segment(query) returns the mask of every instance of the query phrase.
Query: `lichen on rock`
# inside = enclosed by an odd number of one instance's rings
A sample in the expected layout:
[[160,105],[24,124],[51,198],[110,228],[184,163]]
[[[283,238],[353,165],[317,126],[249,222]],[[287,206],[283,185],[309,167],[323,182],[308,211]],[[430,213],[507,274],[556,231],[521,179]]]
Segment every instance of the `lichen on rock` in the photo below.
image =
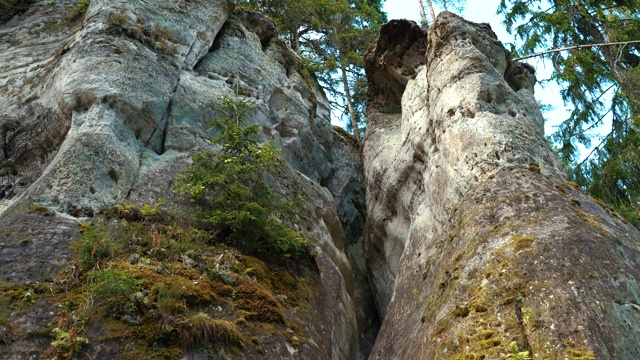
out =
[[[140,259],[140,253],[108,259],[115,250],[109,247],[95,264],[114,270],[104,276],[133,274],[148,282],[165,279],[167,270],[175,278],[160,291],[169,292],[175,287],[190,289],[173,307],[206,314],[193,319],[166,315],[164,326],[146,326],[143,319],[155,317],[130,315],[112,323],[96,315],[83,325],[89,344],[79,344],[93,358],[136,356],[135,349],[149,349],[149,358],[199,356],[212,349],[235,358],[247,356],[353,359],[358,356],[358,329],[354,299],[355,288],[343,225],[349,227],[349,239],[362,230],[363,206],[361,179],[353,170],[361,167],[359,155],[339,158],[351,148],[334,138],[329,117],[329,104],[318,84],[303,66],[300,58],[276,35],[274,22],[254,11],[238,8],[230,1],[71,1],[35,2],[30,9],[0,27],[0,252],[5,260],[0,265],[0,280],[21,289],[26,282],[46,284],[53,292],[51,297],[39,296],[32,307],[18,309],[13,299],[0,299],[13,312],[0,314],[0,337],[20,341],[0,341],[0,352],[14,359],[40,354],[53,342],[63,347],[65,334],[75,330],[71,308],[61,303],[59,276],[62,270],[74,281],[74,239],[81,238],[88,225],[100,221],[103,211],[116,205],[174,208],[186,216],[192,211],[189,202],[172,192],[176,177],[190,165],[192,155],[203,149],[215,151],[209,140],[213,135],[206,122],[220,115],[221,96],[250,98],[255,104],[250,121],[260,126],[260,141],[274,139],[288,165],[282,179],[276,179],[284,190],[303,195],[304,215],[308,220],[289,225],[313,243],[315,274],[299,278],[277,272],[254,261],[254,268],[241,266],[222,275],[230,284],[193,276],[197,261],[186,255],[178,261]],[[157,302],[157,289],[144,284],[135,301]],[[134,237],[146,239],[170,225],[159,222]],[[226,333],[221,343],[201,341],[217,328]],[[193,336],[195,341],[167,342],[167,334]],[[123,231],[111,223],[109,240],[117,244]],[[127,336],[136,325],[146,329],[127,343]],[[215,317],[208,306],[220,305],[225,318]],[[233,295],[232,286],[238,287],[236,304],[220,300]],[[146,219],[102,219],[150,224]],[[54,321],[64,322],[51,340]],[[78,8],[83,13],[71,20],[67,16]],[[154,271],[135,261],[151,261]],[[49,310],[61,304],[63,316]],[[195,281],[202,287],[190,291]],[[261,309],[267,303],[272,311]]]
[[[565,171],[543,136],[543,119],[533,96],[534,74],[525,66],[513,62],[488,25],[472,23],[445,11],[429,29],[422,62],[398,60],[415,58],[410,46],[384,41],[392,32],[397,39],[408,39],[419,30],[408,21],[387,24],[366,57],[370,87],[368,113],[371,125],[365,135],[363,151],[367,192],[368,225],[365,240],[367,267],[383,322],[370,359],[439,359],[508,358],[520,353],[535,358],[634,358],[640,356],[639,340],[630,327],[639,325],[637,317],[626,311],[636,303],[640,232],[581,191],[567,184]],[[390,88],[401,90],[401,99],[384,93]],[[413,67],[406,78],[397,76],[403,67]]]

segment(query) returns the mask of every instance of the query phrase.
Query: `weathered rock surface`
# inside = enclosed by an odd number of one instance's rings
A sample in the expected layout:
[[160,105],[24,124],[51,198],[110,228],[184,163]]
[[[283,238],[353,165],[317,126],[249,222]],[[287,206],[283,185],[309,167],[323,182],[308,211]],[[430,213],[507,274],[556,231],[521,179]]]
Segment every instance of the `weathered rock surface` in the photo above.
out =
[[[640,359],[639,317],[640,233],[605,205],[569,184],[560,163],[543,138],[543,119],[533,97],[534,74],[513,61],[487,25],[469,23],[447,12],[427,32],[408,20],[386,23],[379,38],[366,57],[369,85],[369,124],[364,142],[364,181],[359,151],[348,135],[330,126],[328,101],[298,57],[276,36],[274,23],[249,10],[234,10],[232,1],[92,1],[84,17],[68,18],[78,1],[38,1],[0,28],[0,289],[15,289],[0,296],[0,303],[18,300],[24,307],[0,310],[0,358],[21,359],[39,356],[50,344],[56,305],[43,296],[72,255],[67,245],[80,234],[77,225],[102,208],[127,201],[151,205],[163,200],[170,206],[187,210],[187,204],[171,192],[176,176],[189,165],[193,152],[210,147],[207,120],[220,115],[220,97],[248,96],[256,103],[250,118],[262,127],[262,140],[274,139],[290,166],[280,186],[306,193],[304,214],[310,219],[294,225],[315,244],[319,287],[314,289],[306,309],[286,308],[286,316],[306,338],[295,347],[284,328],[269,335],[263,345],[247,344],[246,357],[263,356],[276,359],[354,359],[372,350],[357,335],[377,332],[376,307],[382,322],[371,359],[495,358],[526,350],[532,358]],[[120,340],[99,340],[100,324],[90,324],[91,342],[84,353],[92,358],[116,358],[122,355]],[[187,354],[196,358],[229,358],[239,354],[205,354],[196,349]]]
[[[380,316],[384,315],[392,294],[397,266],[404,245],[407,223],[403,220],[406,215],[389,219],[385,213],[386,209],[376,210],[380,206],[387,207],[384,202],[373,201],[372,196],[382,196],[394,202],[395,193],[394,188],[397,179],[386,178],[385,172],[395,170],[384,168],[390,164],[377,161],[378,152],[383,149],[381,156],[392,158],[396,157],[395,150],[387,152],[389,143],[400,141],[398,137],[371,137],[376,128],[386,129],[388,123],[390,129],[397,129],[401,113],[401,98],[407,83],[415,76],[417,71],[424,62],[426,34],[417,24],[407,21],[393,20],[382,26],[380,35],[373,48],[365,56],[369,82],[368,105],[368,128],[364,140],[367,145],[364,149],[364,153],[371,161],[365,170],[370,172],[371,167],[376,167],[380,172],[377,179],[371,179],[371,175],[366,179],[368,199],[367,204],[370,227],[365,242],[368,275],[373,289],[373,293]],[[376,161],[366,154],[372,150],[376,155]],[[395,228],[394,232],[387,232],[389,226]],[[391,220],[400,222],[396,225],[390,224]],[[410,165],[413,159],[408,159]]]
[[533,97],[534,75],[510,59],[508,53],[487,25],[470,23],[450,13],[442,13],[425,38],[416,25],[403,20],[384,25],[380,38],[366,57],[370,85],[369,122],[363,148],[369,227],[365,238],[367,265],[379,310],[384,316],[371,359],[504,358],[515,352],[527,351],[532,358],[562,359],[567,358],[640,359],[639,317],[640,233],[602,203],[569,184],[562,167],[543,137],[542,117]]
[[[267,350],[272,358],[351,359],[358,357],[358,329],[353,296],[363,296],[361,286],[354,282],[346,245],[357,242],[364,227],[364,206],[360,157],[342,135],[332,133],[328,103],[313,77],[302,66],[300,59],[276,36],[274,23],[249,10],[234,10],[232,1],[110,1],[93,0],[85,15],[76,21],[66,15],[78,5],[76,1],[37,1],[27,12],[0,26],[0,199],[3,203],[0,225],[0,253],[6,261],[0,262],[0,282],[48,282],[69,258],[68,243],[78,234],[77,223],[105,207],[125,201],[153,204],[163,200],[170,206],[184,206],[172,192],[175,176],[188,166],[193,152],[210,146],[207,140],[213,135],[205,123],[219,114],[220,97],[248,96],[256,103],[249,117],[262,126],[262,139],[275,139],[290,167],[290,183],[299,184],[307,195],[306,207],[310,221],[299,229],[315,243],[322,287],[312,301],[316,314],[306,320],[306,332],[318,346],[294,348],[284,342]],[[22,358],[36,354],[50,343],[47,336],[1,344],[5,359]],[[50,317],[39,317],[27,327],[17,326],[15,332],[43,330],[49,326]],[[24,213],[33,202],[57,211],[55,217]],[[8,321],[24,315],[15,313]]]

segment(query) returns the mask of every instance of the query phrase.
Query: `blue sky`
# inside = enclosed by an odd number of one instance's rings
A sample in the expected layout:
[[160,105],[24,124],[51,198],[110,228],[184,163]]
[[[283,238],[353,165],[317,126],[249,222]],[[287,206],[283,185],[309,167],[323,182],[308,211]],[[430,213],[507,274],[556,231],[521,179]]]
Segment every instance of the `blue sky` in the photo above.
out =
[[[514,37],[508,34],[501,22],[502,18],[496,14],[500,0],[468,0],[463,14],[460,14],[468,20],[475,22],[480,22],[489,23],[499,39],[504,43],[514,43]],[[560,95],[560,90],[554,83],[550,83],[543,87],[538,83],[535,90],[536,98],[544,103],[553,106],[555,109],[544,114],[547,120],[545,126],[545,134],[549,134],[553,132],[553,127],[568,117],[568,113]],[[386,0],[384,8],[388,15],[388,19],[399,19],[403,18],[412,20],[419,22],[420,16],[418,4],[418,0]],[[548,79],[551,73],[551,67],[541,61],[534,58],[526,61],[536,68],[536,72],[538,80]],[[425,4],[425,10],[429,19],[430,16],[428,7]],[[436,16],[440,9],[436,8]]]

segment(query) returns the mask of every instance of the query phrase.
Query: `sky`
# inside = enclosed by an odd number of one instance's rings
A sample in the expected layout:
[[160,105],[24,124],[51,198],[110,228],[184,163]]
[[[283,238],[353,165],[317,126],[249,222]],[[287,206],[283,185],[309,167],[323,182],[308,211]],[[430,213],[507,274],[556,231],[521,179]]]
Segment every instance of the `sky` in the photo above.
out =
[[[548,63],[534,59],[525,60],[536,68],[536,75],[539,81],[535,89],[536,98],[543,103],[551,105],[555,110],[544,113],[545,119],[545,134],[548,135],[554,131],[554,126],[567,118],[571,109],[567,109],[561,98],[559,87],[554,83],[550,83],[544,86],[540,86],[540,80],[548,79],[552,70]],[[489,23],[492,29],[503,43],[514,43],[514,37],[508,34],[505,27],[501,24],[502,17],[496,14],[500,0],[468,0],[462,15],[465,19],[475,22]],[[389,20],[394,19],[409,19],[420,23],[420,14],[417,0],[386,0],[383,10],[387,13]],[[430,18],[429,9],[425,4],[425,10]],[[436,6],[436,16],[439,10]]]

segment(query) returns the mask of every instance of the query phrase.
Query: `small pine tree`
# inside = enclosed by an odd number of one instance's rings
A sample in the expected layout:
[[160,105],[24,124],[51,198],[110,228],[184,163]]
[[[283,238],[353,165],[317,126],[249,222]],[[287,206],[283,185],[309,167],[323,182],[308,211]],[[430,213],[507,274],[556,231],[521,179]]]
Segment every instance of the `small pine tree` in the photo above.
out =
[[300,202],[283,200],[266,181],[267,176],[276,179],[283,171],[285,166],[273,141],[258,143],[257,136],[259,125],[246,125],[248,113],[253,107],[253,103],[246,99],[233,99],[223,96],[221,108],[224,116],[207,124],[218,133],[210,142],[220,148],[219,152],[201,151],[194,156],[192,167],[179,176],[175,189],[178,193],[188,195],[191,201],[199,206],[198,217],[201,221],[215,229],[224,237],[240,248],[256,254],[269,254],[275,252],[287,256],[297,256],[303,252],[306,242],[301,235],[280,223],[276,218],[294,219],[301,206]]

